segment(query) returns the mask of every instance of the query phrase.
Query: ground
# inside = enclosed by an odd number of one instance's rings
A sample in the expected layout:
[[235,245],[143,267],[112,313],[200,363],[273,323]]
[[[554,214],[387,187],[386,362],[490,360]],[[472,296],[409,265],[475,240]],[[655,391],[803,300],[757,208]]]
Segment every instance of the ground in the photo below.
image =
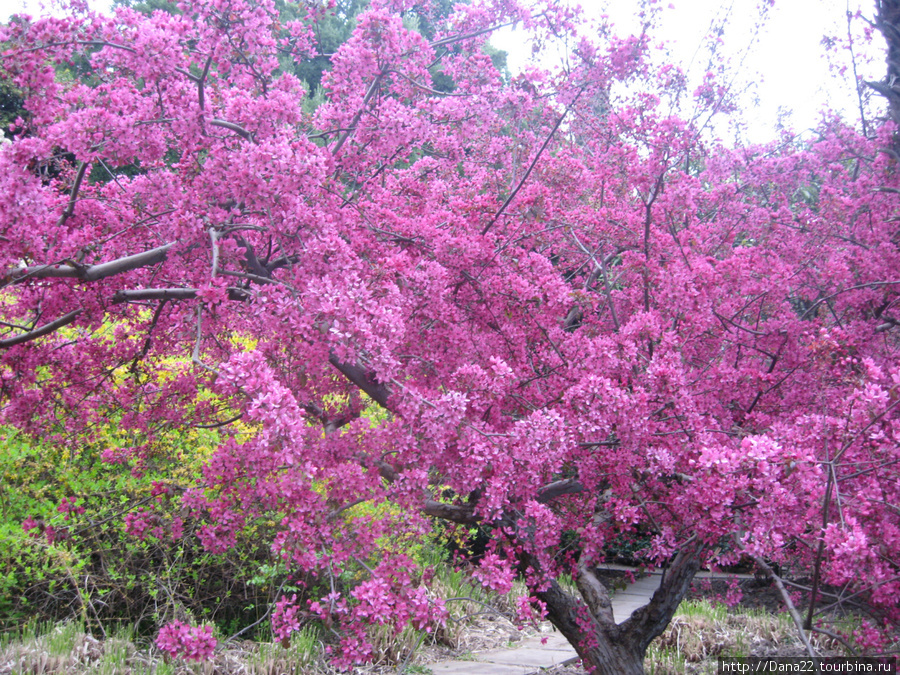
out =
[[[805,656],[793,623],[783,611],[779,595],[769,582],[752,578],[741,579],[742,602],[730,609],[716,601],[734,592],[729,581],[699,581],[663,635],[655,641],[648,652],[647,672],[653,675],[698,675],[716,672],[716,659],[720,656]],[[318,657],[317,640],[312,639],[312,649],[303,650],[295,643],[289,652],[275,645],[238,640],[218,649],[212,662],[203,665],[180,662],[161,662],[157,654],[122,636],[100,641],[67,623],[38,638],[0,646],[0,675],[23,672],[50,674],[127,673],[134,675],[194,675],[198,673],[222,675],[273,675],[282,673],[296,675],[337,675],[337,671]],[[417,644],[420,639],[415,633],[386,637],[382,646],[383,664],[354,669],[354,675],[428,674],[428,664],[452,659],[467,660],[475,652],[511,647],[526,637],[554,630],[548,623],[518,629],[504,614],[494,609],[472,605],[466,621],[448,625],[446,638],[454,647],[437,644]],[[847,654],[838,642],[823,635],[812,636],[820,654],[835,656]],[[587,675],[576,663],[544,671],[544,675]],[[605,580],[612,587],[624,584],[624,572],[615,571],[606,573]]]

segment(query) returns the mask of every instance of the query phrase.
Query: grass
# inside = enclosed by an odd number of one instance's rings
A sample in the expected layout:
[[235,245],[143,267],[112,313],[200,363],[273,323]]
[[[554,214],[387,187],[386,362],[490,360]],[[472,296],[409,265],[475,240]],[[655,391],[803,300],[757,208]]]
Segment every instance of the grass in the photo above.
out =
[[[292,634],[290,645],[284,646],[269,635],[261,641],[239,641],[219,646],[211,662],[197,663],[165,658],[148,638],[136,639],[133,631],[121,630],[101,640],[92,637],[84,622],[30,623],[18,630],[0,634],[0,674],[66,675],[116,675],[123,672],[132,675],[210,675],[214,673],[242,675],[330,675],[335,672],[328,664],[321,631],[313,626],[307,626]],[[439,564],[431,586],[434,597],[446,599],[450,620],[437,634],[407,627],[397,634],[391,626],[370,625],[367,634],[373,648],[373,665],[363,672],[380,672],[378,668],[413,675],[430,673],[428,667],[415,662],[424,645],[443,644],[471,659],[473,651],[485,645],[473,643],[474,635],[482,639],[487,632],[501,644],[519,632],[510,619],[515,605],[515,594],[524,592],[524,585],[518,584],[508,595],[500,596],[485,590],[482,586],[448,564]]]
[[114,675],[125,672],[141,675],[150,673],[164,675],[165,669],[152,668],[149,660],[143,661],[139,659],[129,631],[122,631],[101,641],[88,634],[80,622],[71,621],[57,624],[27,624],[18,632],[4,635],[0,641],[0,673],[28,673],[32,675],[42,675],[56,673],[95,673],[99,675]]
[[[198,663],[164,659],[150,642],[135,639],[133,631],[122,627],[101,641],[91,636],[81,622],[26,624],[18,630],[0,635],[0,673],[14,675],[120,675],[330,675],[336,672],[327,663],[322,633],[312,625],[294,633],[288,647],[276,642],[237,641],[219,647],[212,662]],[[800,655],[799,645],[794,626],[786,614],[773,615],[762,610],[728,610],[725,606],[702,600],[684,602],[663,635],[650,645],[645,663],[647,675],[696,675],[716,672],[717,657],[744,657],[752,655]],[[422,645],[451,641],[456,660],[472,660],[473,653],[486,645],[469,641],[469,632],[483,640],[486,634],[496,639],[494,644],[514,647],[509,634],[518,632],[508,618],[517,588],[507,597],[490,593],[447,565],[437,570],[432,589],[442,597],[461,599],[448,605],[453,620],[448,623],[446,635],[437,636],[408,628],[396,634],[388,627],[372,627],[369,637],[375,648],[375,665],[358,670],[371,675],[378,673],[429,675],[429,666],[419,663]],[[816,648],[835,650],[821,638]]]
[[402,671],[404,675],[432,675],[432,671],[425,666],[419,665],[411,665],[406,667]]
[[779,653],[787,650],[793,655],[800,655],[801,646],[791,619],[787,614],[771,614],[762,610],[745,609],[733,611],[720,604],[713,604],[705,600],[684,601],[664,633],[651,644],[645,659],[645,669],[648,675],[678,675],[716,673],[718,657],[741,657]]
[[246,674],[251,675],[268,675],[277,673],[292,674],[300,674],[312,669],[321,658],[323,649],[319,633],[314,627],[306,626],[291,635],[290,647],[285,648],[279,644],[260,643],[257,651],[248,653],[245,658],[246,666]]

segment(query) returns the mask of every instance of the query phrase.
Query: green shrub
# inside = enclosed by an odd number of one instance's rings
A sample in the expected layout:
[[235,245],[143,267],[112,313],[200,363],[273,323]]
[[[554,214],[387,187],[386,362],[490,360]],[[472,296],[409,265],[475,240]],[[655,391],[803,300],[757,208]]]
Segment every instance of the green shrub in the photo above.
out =
[[145,451],[128,455],[126,444],[141,441],[111,425],[82,448],[29,438],[11,428],[0,430],[0,620],[0,627],[16,626],[29,619],[50,621],[76,617],[93,631],[103,624],[118,623],[137,626],[139,631],[151,633],[160,622],[185,615],[219,624],[225,632],[242,628],[262,618],[274,596],[278,583],[259,583],[259,570],[272,562],[269,548],[259,543],[271,539],[265,520],[249,522],[236,549],[217,556],[204,551],[196,534],[203,523],[182,509],[179,496],[185,489],[199,485],[201,466],[218,440],[210,431],[173,433],[144,445]]

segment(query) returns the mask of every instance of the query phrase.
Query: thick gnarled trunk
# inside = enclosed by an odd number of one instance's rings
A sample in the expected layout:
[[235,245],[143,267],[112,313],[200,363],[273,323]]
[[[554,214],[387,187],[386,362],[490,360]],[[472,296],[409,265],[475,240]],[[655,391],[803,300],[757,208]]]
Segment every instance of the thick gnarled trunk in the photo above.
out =
[[554,582],[545,590],[535,595],[546,604],[549,620],[574,646],[586,669],[596,675],[644,675],[643,661],[647,648],[654,638],[664,631],[687,592],[700,564],[699,550],[692,547],[681,551],[664,574],[658,588],[647,605],[635,611],[630,618],[620,624],[616,624],[607,590],[588,566],[580,564],[577,582],[581,599],[573,597]]

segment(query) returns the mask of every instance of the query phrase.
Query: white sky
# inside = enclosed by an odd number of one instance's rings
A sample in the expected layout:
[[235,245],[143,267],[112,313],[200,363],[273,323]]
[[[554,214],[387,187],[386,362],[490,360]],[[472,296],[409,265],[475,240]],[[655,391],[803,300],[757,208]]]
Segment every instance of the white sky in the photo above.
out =
[[[864,15],[871,18],[874,11],[874,0],[776,0],[762,31],[755,37],[753,27],[756,22],[756,0],[671,0],[661,0],[662,11],[655,37],[666,43],[671,53],[670,59],[686,71],[692,82],[698,82],[707,69],[708,53],[704,44],[712,26],[727,18],[722,47],[723,53],[732,61],[736,75],[734,86],[739,90],[746,89],[742,116],[748,127],[749,141],[764,141],[773,137],[780,107],[792,111],[788,125],[797,131],[814,126],[823,107],[833,107],[850,120],[858,122],[858,107],[850,71],[842,81],[830,74],[821,39],[826,35],[847,40],[847,10],[855,12],[861,7]],[[581,0],[592,16],[607,13],[622,35],[640,30],[633,14],[638,3],[634,0]],[[857,44],[860,74],[867,79],[878,80],[885,75],[883,38],[876,34],[871,45]],[[521,31],[505,29],[492,37],[492,44],[510,53],[509,63],[513,73],[521,68],[531,52]],[[0,20],[5,20],[10,14],[25,11],[37,17],[42,0],[0,0]],[[842,65],[850,65],[844,49],[831,56]],[[861,31],[863,22],[855,21],[856,31]],[[745,51],[743,66],[738,68]]]
[[0,21],[5,22],[10,15],[17,13],[26,13],[35,16],[41,15],[40,4],[34,0],[0,0]]
[[[841,113],[850,122],[859,122],[858,102],[847,50],[836,50],[830,55],[831,63],[849,68],[843,78],[831,73],[822,40],[826,36],[848,40],[847,12],[862,9],[863,16],[872,19],[874,12],[874,0],[776,0],[758,34],[754,30],[758,16],[757,2],[753,0],[671,0],[662,0],[660,20],[654,34],[657,42],[665,42],[670,52],[670,60],[684,70],[695,87],[707,70],[709,56],[707,39],[712,27],[727,19],[721,46],[722,54],[728,58],[736,75],[733,85],[736,91],[746,90],[742,98],[742,117],[747,126],[746,138],[754,143],[772,139],[778,120],[780,107],[792,112],[785,125],[799,132],[816,125],[823,108],[830,107]],[[620,35],[636,34],[640,29],[634,13],[638,2],[631,0],[580,0],[590,16],[608,15]],[[884,41],[877,32],[870,44],[864,44],[860,37],[865,22],[855,19],[854,27],[859,75],[869,80],[880,80],[885,76]],[[494,45],[509,52],[510,69],[515,73],[531,55],[523,33],[509,28],[491,38]]]

